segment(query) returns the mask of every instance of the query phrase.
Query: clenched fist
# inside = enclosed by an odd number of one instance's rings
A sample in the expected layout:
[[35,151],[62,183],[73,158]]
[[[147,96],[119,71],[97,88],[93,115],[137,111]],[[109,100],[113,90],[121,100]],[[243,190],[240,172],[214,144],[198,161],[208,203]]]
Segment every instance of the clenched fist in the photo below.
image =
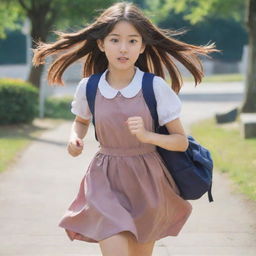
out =
[[140,116],[132,116],[134,117],[129,117],[126,122],[126,123],[128,126],[128,128],[131,133],[132,134],[136,135],[136,136],[141,142],[146,143],[147,143],[148,135],[149,135],[149,131],[145,130],[144,126],[144,122],[142,117]]
[[83,139],[77,138],[74,138],[70,139],[70,140],[68,144],[68,147],[67,147],[69,154],[73,156],[74,157],[75,157],[81,154],[81,153],[83,149],[84,144],[82,140]]

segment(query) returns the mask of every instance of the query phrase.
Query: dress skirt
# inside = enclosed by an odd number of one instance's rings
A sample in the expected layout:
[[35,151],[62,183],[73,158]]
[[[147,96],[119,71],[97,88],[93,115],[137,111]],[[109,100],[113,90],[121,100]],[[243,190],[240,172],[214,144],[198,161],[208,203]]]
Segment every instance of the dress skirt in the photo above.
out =
[[181,198],[179,190],[156,149],[155,145],[140,142],[135,135],[131,134],[125,122],[130,116],[141,116],[144,121],[145,130],[154,131],[154,124],[149,110],[140,89],[138,94],[131,98],[124,97],[120,92],[112,99],[105,98],[98,89],[95,102],[95,120],[97,137],[100,144],[100,148],[91,161],[82,179],[76,196],[60,220],[58,226],[64,228],[71,242],[75,239],[87,242],[98,242],[123,231],[130,231],[139,243],[155,241],[167,236],[177,236],[186,222],[192,211],[192,205],[187,201]]

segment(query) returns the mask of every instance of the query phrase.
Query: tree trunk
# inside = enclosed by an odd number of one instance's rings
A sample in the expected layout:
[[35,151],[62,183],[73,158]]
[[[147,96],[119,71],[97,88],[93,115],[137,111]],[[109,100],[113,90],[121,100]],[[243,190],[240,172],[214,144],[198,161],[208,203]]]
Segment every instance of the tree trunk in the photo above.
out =
[[37,67],[36,67],[31,64],[30,69],[29,76],[27,81],[32,84],[38,88],[40,87],[40,82],[44,67],[45,66],[41,65]]
[[248,19],[247,24],[249,35],[248,59],[248,64],[246,82],[246,90],[245,97],[241,110],[241,112],[246,113],[256,113],[256,0],[249,0],[248,11]]
[[[32,7],[33,8],[29,9],[24,2],[20,0],[20,2],[24,9],[26,10],[28,18],[30,19],[31,27],[31,36],[32,44],[31,42],[32,49],[36,49],[36,42],[39,40],[45,42],[46,42],[47,36],[53,23],[54,23],[57,11],[55,12],[50,8],[51,3],[48,1],[46,2],[36,3],[32,1]],[[44,65],[40,65],[37,67],[33,66],[32,62],[31,61],[30,68],[30,72],[27,80],[35,86],[39,88],[40,86],[40,82],[42,74],[44,69]]]
[[[45,42],[47,37],[47,27],[49,26],[46,26],[46,17],[41,15],[40,19],[38,19],[38,13],[34,12],[33,15],[34,16],[29,17],[31,22],[31,34],[32,42],[31,44],[33,49],[36,48],[36,45],[34,41],[36,41],[39,39]],[[40,65],[37,67],[33,66],[31,62],[29,77],[28,78],[28,82],[32,83],[35,86],[39,88],[40,86],[40,82],[44,67],[44,65]]]

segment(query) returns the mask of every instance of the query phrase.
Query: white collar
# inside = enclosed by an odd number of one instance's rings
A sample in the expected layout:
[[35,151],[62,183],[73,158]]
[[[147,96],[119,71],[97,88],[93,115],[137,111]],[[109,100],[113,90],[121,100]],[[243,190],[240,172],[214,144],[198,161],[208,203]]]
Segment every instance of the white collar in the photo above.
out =
[[137,66],[135,66],[136,70],[134,76],[132,80],[127,86],[120,90],[114,88],[110,86],[106,79],[106,74],[108,70],[107,68],[102,75],[101,75],[98,86],[99,89],[101,94],[105,97],[109,99],[111,99],[115,97],[119,91],[123,96],[127,98],[131,98],[135,96],[140,90],[142,86],[142,80],[144,72],[140,70]]

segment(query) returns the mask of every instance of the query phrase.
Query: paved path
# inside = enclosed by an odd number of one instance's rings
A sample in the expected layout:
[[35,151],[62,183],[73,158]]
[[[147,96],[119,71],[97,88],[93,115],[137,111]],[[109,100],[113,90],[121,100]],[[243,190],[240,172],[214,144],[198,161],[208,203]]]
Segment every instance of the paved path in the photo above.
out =
[[[20,157],[18,163],[0,175],[0,256],[72,256],[81,255],[92,256],[101,255],[98,244],[86,243],[79,241],[70,241],[62,229],[57,226],[58,221],[76,194],[78,187],[91,158],[98,149],[98,144],[95,140],[92,125],[85,139],[85,150],[81,156],[73,158],[68,155],[65,148],[72,122],[66,122],[55,129],[45,132],[40,138],[36,138]],[[215,171],[213,189],[214,203],[208,203],[206,194],[201,200],[192,201],[193,207],[192,215],[178,237],[168,237],[158,241],[154,250],[154,256],[174,256],[183,255],[196,256],[200,255],[229,256],[233,255],[246,256],[256,255],[256,204],[248,200],[243,196],[234,191],[234,186],[226,176]],[[212,115],[217,112],[225,111],[238,105],[242,98],[242,86],[238,84],[224,84],[216,85],[206,84],[195,89],[189,85],[182,90],[181,97],[183,101],[182,120],[188,134],[190,124],[198,120]],[[215,94],[209,95],[210,92]]]

